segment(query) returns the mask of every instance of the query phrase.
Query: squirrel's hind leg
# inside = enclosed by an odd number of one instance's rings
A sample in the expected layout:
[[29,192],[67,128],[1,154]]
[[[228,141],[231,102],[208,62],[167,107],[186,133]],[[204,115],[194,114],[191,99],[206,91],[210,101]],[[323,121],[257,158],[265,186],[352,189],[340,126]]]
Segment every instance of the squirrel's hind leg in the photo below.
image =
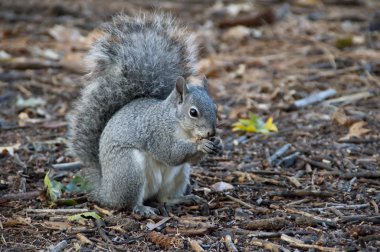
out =
[[167,205],[165,206],[172,206],[182,204],[195,204],[204,205],[208,203],[205,200],[193,194],[185,195],[184,194],[189,183],[190,175],[190,164],[186,163],[179,166],[171,167],[165,172],[163,177],[164,179],[163,184],[161,189],[158,193],[158,201]]
[[146,168],[146,163],[143,156],[136,157],[136,149],[115,146],[109,149],[102,149],[101,145],[100,152],[101,150],[100,160],[102,171],[102,176],[100,186],[96,192],[97,200],[104,205],[117,208],[126,208],[137,212],[142,215],[146,216],[154,214],[154,210],[147,207],[143,206],[144,188],[145,180],[146,180],[144,171]]

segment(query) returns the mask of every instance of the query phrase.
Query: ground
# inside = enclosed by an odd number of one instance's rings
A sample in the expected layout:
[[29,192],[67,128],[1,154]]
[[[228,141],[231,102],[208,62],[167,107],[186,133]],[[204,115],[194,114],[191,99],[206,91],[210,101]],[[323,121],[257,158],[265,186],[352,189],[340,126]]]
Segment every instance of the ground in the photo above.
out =
[[[380,32],[380,3],[375,0],[363,0],[223,1],[98,1],[6,1],[0,2],[0,248],[5,251],[30,251],[50,249],[72,251],[95,251],[126,250],[135,251],[186,250],[203,251],[377,251],[380,246],[380,181]],[[96,27],[118,12],[133,13],[156,9],[173,14],[196,34],[201,47],[199,69],[210,79],[210,92],[218,106],[218,132],[224,143],[224,155],[206,158],[194,167],[191,178],[191,188],[193,193],[207,200],[207,205],[183,205],[173,208],[162,206],[160,217],[144,220],[129,212],[103,208],[88,199],[84,193],[65,192],[55,203],[48,199],[44,190],[44,177],[48,170],[52,178],[67,185],[77,171],[58,170],[56,165],[78,161],[67,150],[68,115],[82,85],[81,77],[87,72],[83,56],[98,33]],[[249,111],[265,119],[272,118],[279,131],[266,134],[232,131],[232,124],[249,116]],[[66,216],[89,211],[95,211],[102,219],[89,218],[78,222],[68,220]],[[313,97],[316,102],[300,105],[299,99]],[[67,199],[75,198],[75,206],[67,206]]]

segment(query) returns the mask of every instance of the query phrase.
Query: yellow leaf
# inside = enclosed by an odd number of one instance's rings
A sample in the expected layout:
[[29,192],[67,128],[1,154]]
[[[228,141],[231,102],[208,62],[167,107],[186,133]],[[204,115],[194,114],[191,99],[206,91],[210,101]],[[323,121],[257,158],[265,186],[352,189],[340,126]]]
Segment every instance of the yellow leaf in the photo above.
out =
[[268,119],[266,123],[258,116],[252,113],[249,113],[249,119],[241,119],[237,122],[232,125],[233,126],[232,130],[235,131],[242,131],[255,133],[259,133],[266,134],[270,132],[271,131],[277,132],[278,130],[276,126],[273,122],[273,118],[271,117]]
[[273,118],[271,117],[270,116],[265,124],[265,128],[270,131],[278,132],[278,128],[277,127],[273,122]]

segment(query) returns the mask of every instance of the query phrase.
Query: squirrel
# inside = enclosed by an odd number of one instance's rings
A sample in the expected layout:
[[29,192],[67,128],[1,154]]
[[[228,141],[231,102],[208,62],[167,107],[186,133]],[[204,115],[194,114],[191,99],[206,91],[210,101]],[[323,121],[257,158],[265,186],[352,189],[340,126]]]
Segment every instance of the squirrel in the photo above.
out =
[[83,164],[85,174],[92,186],[90,196],[100,204],[108,207],[128,209],[142,216],[149,216],[157,214],[156,208],[143,205],[148,200],[154,200],[163,203],[204,202],[203,198],[193,195],[184,195],[190,179],[190,164],[198,161],[206,154],[219,154],[223,148],[220,138],[216,137],[216,106],[208,92],[208,83],[205,77],[201,77],[196,68],[197,58],[197,47],[194,36],[188,33],[186,28],[179,26],[171,15],[155,14],[142,14],[131,17],[122,14],[114,17],[112,21],[103,26],[102,37],[95,42],[87,55],[92,63],[85,79],[86,84],[74,106],[70,126],[70,148]]

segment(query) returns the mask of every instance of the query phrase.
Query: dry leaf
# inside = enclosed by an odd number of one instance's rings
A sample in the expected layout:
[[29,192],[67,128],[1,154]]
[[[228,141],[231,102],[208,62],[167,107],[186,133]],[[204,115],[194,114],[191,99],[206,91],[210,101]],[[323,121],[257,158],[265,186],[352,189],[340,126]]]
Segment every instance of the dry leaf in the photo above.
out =
[[81,243],[84,244],[92,244],[93,242],[87,238],[87,237],[80,233],[77,233],[76,236]]
[[355,123],[349,128],[349,133],[345,136],[340,139],[341,140],[349,139],[353,137],[360,137],[370,132],[372,130],[364,128],[367,124],[368,123],[364,121],[360,121]]
[[58,222],[50,221],[45,221],[42,225],[47,228],[49,229],[58,230],[67,230],[71,228],[71,225],[67,222],[60,222],[56,221]]
[[19,216],[14,219],[9,219],[6,221],[2,223],[3,227],[11,227],[19,225],[30,225],[31,223],[31,219],[30,217],[24,218]]
[[342,110],[341,108],[337,110],[333,113],[332,118],[334,121],[341,125],[347,125],[349,123],[350,119],[345,113],[343,109]]

